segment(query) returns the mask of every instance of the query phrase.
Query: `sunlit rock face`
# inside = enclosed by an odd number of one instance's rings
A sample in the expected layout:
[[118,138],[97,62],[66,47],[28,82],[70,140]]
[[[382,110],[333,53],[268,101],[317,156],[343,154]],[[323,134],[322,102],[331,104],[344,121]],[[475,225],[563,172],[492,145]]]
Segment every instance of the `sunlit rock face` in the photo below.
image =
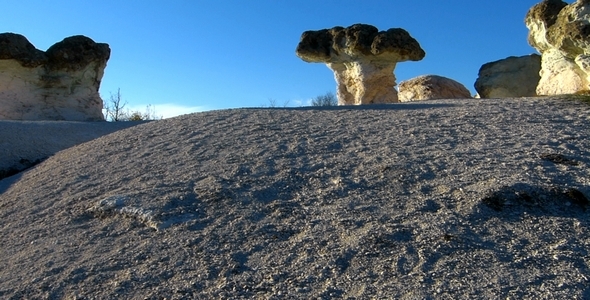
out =
[[307,31],[303,33],[296,50],[296,55],[306,62],[318,62],[325,63],[334,73],[337,84],[338,105],[350,105],[399,102],[394,71],[397,63],[407,61],[419,61],[425,57],[425,53],[416,40],[406,31],[400,28],[393,28],[386,31],[380,31],[374,26],[363,24],[356,24],[346,28],[337,27],[315,31]]
[[45,52],[37,49],[22,35],[11,33],[1,33],[0,38],[0,119],[9,120],[59,120],[82,121],[103,121],[104,117],[102,112],[103,104],[98,92],[107,62],[110,56],[110,49],[108,44],[96,43],[91,39],[81,35],[69,37],[53,45]]
[[536,90],[540,80],[541,60],[541,56],[537,54],[517,57],[512,56],[505,59],[487,63],[480,68],[477,79],[474,86],[480,98],[499,98],[522,97],[532,97],[537,95]]
[[540,80],[536,90],[538,95],[552,95],[573,93],[590,89],[590,1],[584,0],[579,0],[569,5],[561,0],[545,0],[531,8],[527,14],[525,20],[526,25],[529,30],[528,40],[530,45],[539,51],[542,55],[541,63]]
[[401,82],[399,85],[399,101],[404,102],[423,100],[440,99],[472,98],[469,90],[462,84],[452,79],[446,77],[435,75],[423,75]]

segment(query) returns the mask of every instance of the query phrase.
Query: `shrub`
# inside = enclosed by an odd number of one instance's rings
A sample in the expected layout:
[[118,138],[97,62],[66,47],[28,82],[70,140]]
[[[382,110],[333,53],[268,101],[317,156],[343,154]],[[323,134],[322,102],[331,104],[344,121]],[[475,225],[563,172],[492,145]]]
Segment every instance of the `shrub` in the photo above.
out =
[[332,92],[328,92],[328,93],[316,97],[312,99],[311,104],[313,106],[336,106],[338,105],[338,101],[336,97]]
[[127,109],[125,109],[127,102],[122,100],[120,90],[119,88],[116,94],[111,93],[109,101],[104,101],[103,104],[105,112],[105,119],[108,121],[118,122],[119,121],[136,121],[155,120],[162,119],[162,116],[157,116],[154,107],[151,105],[147,105],[145,114],[138,111],[131,112]]

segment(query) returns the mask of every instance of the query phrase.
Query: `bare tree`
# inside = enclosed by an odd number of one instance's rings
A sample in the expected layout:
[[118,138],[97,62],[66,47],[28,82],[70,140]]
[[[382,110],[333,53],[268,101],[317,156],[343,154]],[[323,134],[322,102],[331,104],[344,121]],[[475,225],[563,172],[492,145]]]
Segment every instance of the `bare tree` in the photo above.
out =
[[269,106],[267,107],[273,108],[277,107],[277,100],[273,98],[269,98],[268,100],[269,102]]
[[[268,101],[268,105],[260,105],[263,107],[275,108],[279,107],[279,105],[277,100],[273,98],[269,98]],[[285,108],[289,106],[290,100],[287,100],[283,102],[282,107],[286,107]]]
[[311,104],[313,106],[336,106],[338,105],[338,101],[336,97],[332,92],[329,92],[324,95],[321,95],[316,97],[312,99]]
[[110,94],[110,98],[108,102],[104,102],[105,116],[107,120],[118,122],[119,121],[124,121],[126,116],[124,109],[128,102],[123,102],[121,95],[119,87],[116,94]]
[[164,118],[156,114],[154,106],[147,104],[145,113],[138,111],[129,112],[129,109],[125,109],[127,102],[122,100],[120,89],[118,89],[116,94],[111,93],[109,101],[104,101],[103,105],[105,110],[105,119],[108,121],[118,122],[121,121],[135,121],[154,120],[158,120]]

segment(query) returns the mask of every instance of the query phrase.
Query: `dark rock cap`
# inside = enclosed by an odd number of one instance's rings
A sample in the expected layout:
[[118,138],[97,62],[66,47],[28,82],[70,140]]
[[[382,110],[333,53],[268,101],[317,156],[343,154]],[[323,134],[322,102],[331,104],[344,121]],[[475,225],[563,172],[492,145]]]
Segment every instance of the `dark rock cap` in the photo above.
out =
[[533,6],[527,13],[525,20],[530,19],[537,19],[541,20],[545,23],[547,28],[551,27],[556,22],[558,14],[564,7],[568,5],[566,2],[559,0],[545,0]]
[[70,37],[66,38],[50,47],[46,52],[46,54],[49,60],[49,67],[56,69],[63,69],[76,70],[81,69],[85,66],[94,61],[98,61],[104,64],[110,57],[110,48],[108,44],[102,43],[96,43],[90,38],[80,35]]
[[[590,48],[590,27],[585,16],[590,0],[579,0],[571,4],[558,0],[544,0],[544,1],[532,7],[528,12],[525,21],[530,31],[528,37],[529,44],[541,52],[547,47],[559,49],[569,57],[573,59],[579,55],[586,53],[586,49]],[[542,23],[546,30],[542,31],[532,29],[532,24],[538,24]]]
[[57,69],[78,70],[83,68],[92,62],[97,61],[104,64],[110,57],[110,48],[108,44],[102,43],[96,43],[91,39],[82,35],[78,35],[66,38],[50,47],[46,52],[39,50],[22,35],[13,33],[0,33],[0,59],[16,59],[23,67],[36,67],[42,65],[49,69]]
[[[525,19],[525,23],[528,24],[532,23],[531,20],[540,20],[544,23],[546,28],[548,29],[554,25],[557,21],[559,12],[568,5],[566,2],[559,0],[545,0],[533,6],[527,13]],[[528,41],[529,45],[537,49],[542,48],[538,45],[533,36],[532,37],[529,32]]]
[[43,64],[47,61],[47,57],[43,51],[39,50],[32,44],[28,40],[25,36],[13,33],[0,33],[0,59],[4,60],[7,59],[13,59],[18,61],[22,66],[29,67],[36,67]]
[[302,35],[295,54],[305,61],[310,62],[323,62],[327,63],[334,62],[354,61],[358,58],[370,56],[374,60],[397,62],[410,60],[415,61],[423,59],[425,55],[424,51],[416,40],[406,31],[400,28],[393,28],[386,31],[379,31],[375,26],[364,24],[357,24],[344,28],[339,26],[329,29],[325,29],[314,31],[305,31]]
[[590,42],[590,24],[588,24],[586,20],[575,19],[574,17],[576,9],[589,4],[585,1],[581,1],[579,0],[569,5],[560,11],[554,24],[549,29],[547,35],[548,42],[566,52],[572,57],[585,53],[585,50]]

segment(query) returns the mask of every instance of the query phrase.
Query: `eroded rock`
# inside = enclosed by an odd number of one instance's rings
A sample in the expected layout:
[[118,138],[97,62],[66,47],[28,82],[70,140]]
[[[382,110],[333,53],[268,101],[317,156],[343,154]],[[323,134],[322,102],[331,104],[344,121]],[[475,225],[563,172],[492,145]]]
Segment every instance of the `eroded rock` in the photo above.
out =
[[315,31],[307,31],[303,33],[296,50],[296,55],[306,62],[323,62],[334,71],[337,87],[337,92],[339,105],[352,105],[378,103],[390,103],[399,102],[397,92],[395,88],[396,80],[393,72],[398,62],[409,61],[418,61],[424,58],[425,53],[416,40],[406,31],[400,28],[393,28],[386,31],[380,31],[374,26],[363,24],[356,24],[346,28],[337,27]]
[[579,68],[574,60],[564,55],[563,52],[557,49],[550,49],[543,52],[541,63],[540,80],[536,89],[537,95],[551,95],[572,94],[581,91],[586,90],[588,85],[587,76],[585,72]]
[[529,30],[528,40],[530,45],[542,53],[542,59],[539,85],[537,87],[537,95],[553,95],[573,93],[589,89],[590,79],[589,67],[590,63],[588,56],[590,52],[590,1],[579,0],[571,4],[558,0],[545,0],[531,8],[527,14],[525,20],[526,25]]
[[541,60],[541,56],[536,54],[533,54],[525,56],[517,57],[512,57],[484,64],[479,71],[478,77],[474,85],[476,90],[481,98],[533,97],[537,95],[536,90],[540,80]]
[[96,43],[91,39],[81,35],[69,37],[53,45],[45,52],[37,49],[22,35],[11,33],[1,33],[0,38],[0,119],[9,120],[60,120],[83,121],[101,121],[105,119],[102,113],[103,104],[98,92],[107,62],[110,56],[110,49],[108,44]]
[[399,86],[399,100],[402,102],[421,100],[440,99],[472,98],[469,90],[462,84],[452,79],[435,75],[422,75],[400,83]]

